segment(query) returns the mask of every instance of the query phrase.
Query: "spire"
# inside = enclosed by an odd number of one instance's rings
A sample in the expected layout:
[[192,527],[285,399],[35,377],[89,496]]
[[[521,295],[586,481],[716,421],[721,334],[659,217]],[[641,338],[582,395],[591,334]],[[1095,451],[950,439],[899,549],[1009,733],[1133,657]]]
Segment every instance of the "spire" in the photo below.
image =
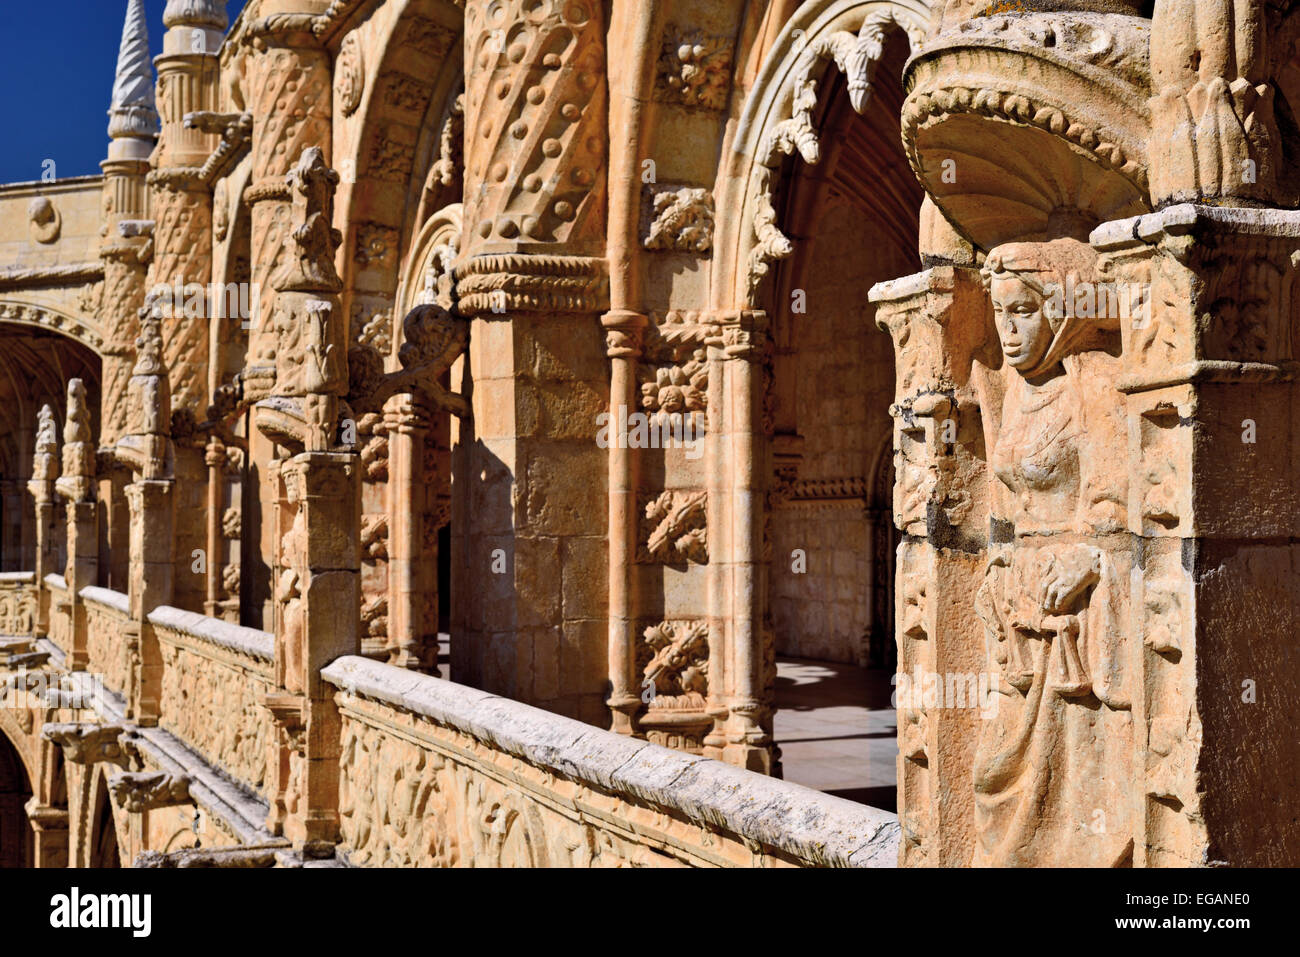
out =
[[146,138],[156,136],[159,130],[159,118],[155,107],[154,76],[151,64],[147,26],[143,0],[129,0],[119,53],[110,111],[109,136],[115,139],[126,137]]
[[187,26],[206,26],[224,31],[229,24],[225,0],[168,0],[163,16],[163,22],[169,28],[180,25]]

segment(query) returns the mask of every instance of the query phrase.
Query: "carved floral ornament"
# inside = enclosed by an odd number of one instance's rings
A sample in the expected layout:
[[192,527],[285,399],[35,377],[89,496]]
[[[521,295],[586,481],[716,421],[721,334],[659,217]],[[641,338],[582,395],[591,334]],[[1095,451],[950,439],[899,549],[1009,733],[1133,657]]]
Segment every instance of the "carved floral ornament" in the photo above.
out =
[[845,9],[827,0],[805,4],[783,29],[746,105],[736,137],[738,147],[753,158],[747,192],[745,221],[753,224],[743,247],[750,250],[740,275],[744,277],[743,301],[751,307],[757,304],[763,279],[769,274],[771,262],[791,256],[793,245],[777,226],[773,198],[773,175],[785,157],[796,153],[811,166],[821,160],[821,145],[813,119],[818,103],[818,85],[831,65],[845,76],[848,95],[854,111],[862,115],[870,99],[875,70],[884,55],[885,42],[891,31],[902,30],[913,53],[922,47],[930,12],[923,4],[869,2]]
[[353,115],[360,106],[364,90],[365,80],[365,67],[362,46],[355,31],[345,37],[336,61],[334,90],[337,104],[345,117]]

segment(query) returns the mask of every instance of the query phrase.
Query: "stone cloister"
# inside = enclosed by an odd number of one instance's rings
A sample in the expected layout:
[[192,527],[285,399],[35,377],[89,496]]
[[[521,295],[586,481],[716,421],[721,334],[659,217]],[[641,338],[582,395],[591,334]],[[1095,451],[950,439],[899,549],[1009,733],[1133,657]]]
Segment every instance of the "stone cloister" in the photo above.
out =
[[[250,0],[232,23],[221,0],[168,0],[162,24],[148,23],[142,0],[120,0],[125,16],[101,176],[0,185],[0,865],[37,866],[1163,866],[1300,863],[1300,740],[1298,402],[1300,211],[1300,18],[1287,3],[1091,0],[1018,4],[871,0]],[[895,672],[897,813],[804,787],[781,766],[777,657],[881,666]],[[149,57],[148,31],[165,30],[161,56]]]

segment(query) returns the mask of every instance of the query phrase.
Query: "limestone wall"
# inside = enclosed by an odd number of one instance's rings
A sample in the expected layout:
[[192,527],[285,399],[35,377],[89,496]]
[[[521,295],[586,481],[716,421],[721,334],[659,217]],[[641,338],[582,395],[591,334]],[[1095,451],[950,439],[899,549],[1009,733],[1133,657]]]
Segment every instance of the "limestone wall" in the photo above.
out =
[[340,788],[341,850],[353,864],[369,866],[893,866],[897,860],[899,828],[895,815],[722,764],[612,733],[478,690],[350,655],[333,662],[321,675],[336,688],[343,735]]

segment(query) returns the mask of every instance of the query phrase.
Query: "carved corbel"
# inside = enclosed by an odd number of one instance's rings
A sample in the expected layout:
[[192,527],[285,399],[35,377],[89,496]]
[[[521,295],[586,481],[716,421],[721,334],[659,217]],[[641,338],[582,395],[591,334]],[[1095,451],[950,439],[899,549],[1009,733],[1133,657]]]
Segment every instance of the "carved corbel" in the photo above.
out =
[[416,305],[403,320],[404,341],[399,353],[400,370],[384,375],[367,395],[349,397],[349,403],[356,414],[379,410],[391,396],[404,392],[420,392],[435,406],[463,418],[469,416],[469,405],[464,396],[448,391],[439,381],[466,349],[469,330],[468,323],[435,303]]
[[108,786],[111,796],[117,805],[130,813],[134,813],[191,803],[190,788],[192,780],[189,774],[155,771],[151,772],[128,772],[117,775],[110,779]]
[[91,765],[104,762],[124,767],[128,765],[133,748],[122,740],[126,730],[122,725],[85,722],[47,723],[42,726],[41,737],[63,748],[65,760],[78,764]]

